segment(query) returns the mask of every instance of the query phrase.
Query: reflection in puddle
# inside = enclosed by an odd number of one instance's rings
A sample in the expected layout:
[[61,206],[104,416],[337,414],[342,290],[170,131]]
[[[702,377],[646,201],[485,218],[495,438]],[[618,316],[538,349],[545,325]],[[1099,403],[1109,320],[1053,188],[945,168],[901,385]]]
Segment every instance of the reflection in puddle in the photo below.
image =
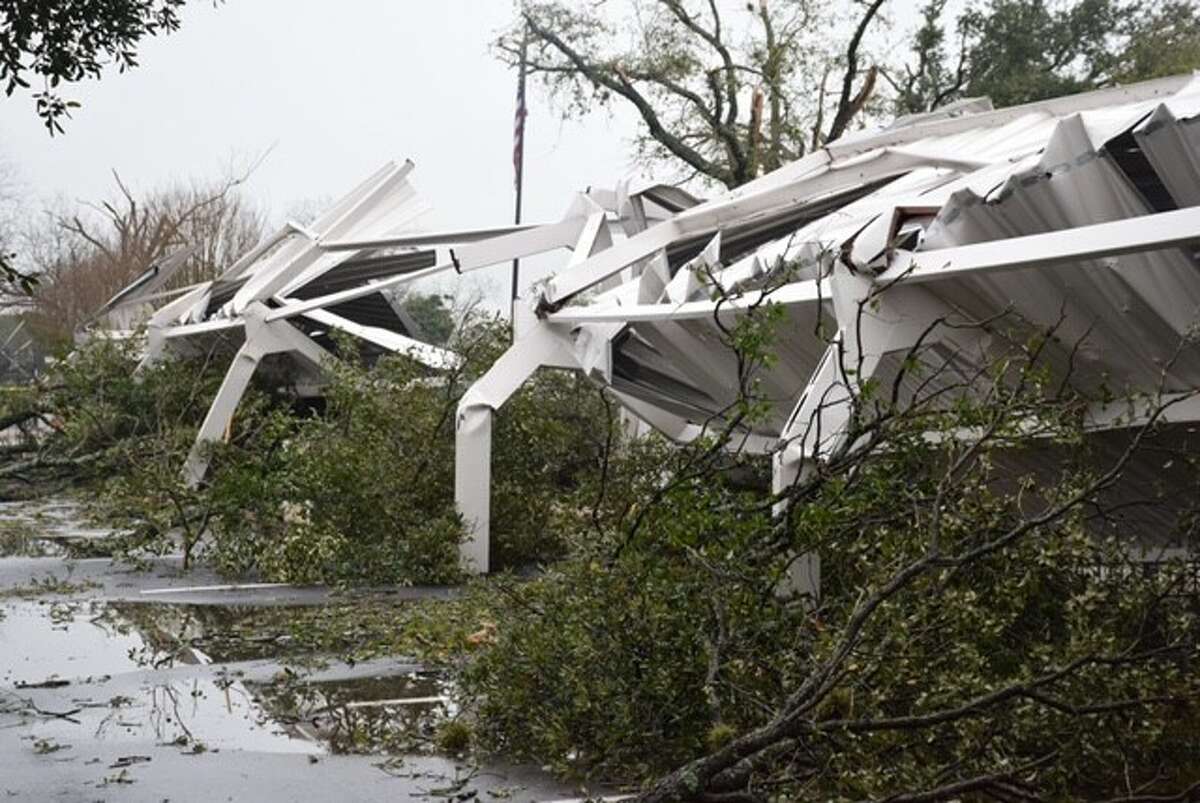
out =
[[[244,750],[278,753],[406,753],[431,751],[437,725],[453,712],[445,681],[433,674],[408,672],[389,676],[337,678],[337,667],[324,669],[319,682],[307,681],[308,672],[269,661],[243,662],[267,652],[253,647],[220,656],[221,666],[190,644],[203,639],[207,627],[246,615],[244,611],[205,611],[204,615],[175,606],[19,602],[5,605],[6,616],[0,620],[0,720],[15,715],[27,726],[30,738],[65,744],[85,731],[93,740],[114,743],[150,742],[186,753]],[[136,628],[124,616],[132,609],[136,614]],[[41,712],[70,713],[70,717],[48,716]]]
[[178,747],[181,752],[199,753],[227,749],[282,753],[324,753],[323,747],[282,726],[243,683],[192,677],[171,682],[142,684],[134,696],[120,695],[109,700],[108,710],[101,715],[95,727],[94,739],[111,741],[152,741],[158,745]]
[[42,682],[54,675],[73,681],[130,671],[139,668],[131,653],[144,647],[146,643],[123,623],[112,619],[108,607],[102,603],[18,601],[3,605],[4,615],[0,619],[0,687]]
[[127,603],[113,603],[111,607],[125,620],[135,624],[159,660],[167,656],[194,661],[196,653],[202,653],[209,661],[221,663],[252,660],[276,657],[286,653],[289,639],[278,632],[278,628],[258,627],[262,621],[279,619],[281,611],[285,616],[288,609],[238,605],[198,605]]
[[79,550],[90,553],[113,535],[112,530],[92,527],[85,524],[81,506],[74,501],[61,498],[0,502],[0,557],[9,556],[41,557],[62,555]]
[[431,751],[438,726],[455,712],[445,680],[430,673],[414,673],[394,677],[370,678],[318,683],[279,682],[257,689],[276,718],[292,722],[306,734],[325,743],[333,753],[403,753]]
[[[322,607],[284,607],[276,596],[245,595],[260,606],[184,606],[146,600],[147,587],[179,585],[169,557],[152,574],[135,574],[105,559],[67,559],[111,552],[112,539],[81,526],[75,502],[0,504],[0,800],[109,799],[160,801],[350,799],[550,800],[577,795],[536,768],[477,763],[432,750],[436,732],[451,753],[441,721],[454,714],[445,681],[398,655],[404,649],[384,640],[363,651],[362,645],[391,632],[392,608],[403,606],[408,597],[371,591],[330,600],[326,594],[292,595],[289,600],[322,601]],[[145,601],[116,603],[113,597]]]

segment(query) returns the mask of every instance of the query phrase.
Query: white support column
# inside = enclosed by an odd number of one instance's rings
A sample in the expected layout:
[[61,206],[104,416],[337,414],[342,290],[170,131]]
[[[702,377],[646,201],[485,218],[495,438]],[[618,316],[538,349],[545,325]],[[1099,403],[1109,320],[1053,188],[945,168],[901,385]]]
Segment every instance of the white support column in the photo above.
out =
[[220,388],[210,407],[183,468],[183,479],[189,488],[197,488],[206,473],[209,463],[208,451],[212,444],[223,439],[232,420],[237,407],[254,374],[263,355],[249,343],[241,347],[233,359]]
[[[780,596],[806,596],[815,604],[819,603],[821,594],[820,561],[819,553],[812,551],[796,554],[791,560],[787,568],[787,572],[776,588],[776,594]],[[772,492],[777,495],[785,492],[813,470],[811,461],[788,460],[782,448],[772,456]],[[783,516],[788,506],[788,501],[782,500],[776,503],[773,510],[776,516]]]
[[[837,354],[839,343],[830,344],[781,433],[779,448],[772,457],[772,493],[780,496],[813,470],[813,461],[819,458],[830,431],[836,432],[846,423],[844,418],[834,419],[849,398],[841,381]],[[808,584],[786,582],[780,590],[788,593],[806,589],[819,596],[819,560],[804,578]],[[774,504],[773,513],[777,516],[784,516],[790,503],[785,497]]]
[[495,410],[490,406],[481,404],[459,409],[456,426],[455,459],[455,503],[466,527],[467,538],[460,547],[460,564],[466,572],[486,574],[490,567],[489,546],[492,426]]
[[209,465],[208,452],[210,445],[224,438],[238,405],[263,357],[270,354],[290,353],[318,368],[330,357],[329,353],[286,321],[268,321],[266,317],[269,309],[259,302],[254,302],[244,311],[246,340],[235,356],[218,393],[210,407],[183,469],[183,478],[188,487],[196,487],[204,477]]
[[467,392],[459,403],[456,422],[455,478],[455,502],[466,527],[467,537],[460,549],[461,564],[468,572],[483,573],[489,572],[491,445],[492,419],[495,411],[541,366],[580,369],[567,336],[545,323],[535,323]]
[[[920,287],[894,286],[872,298],[873,280],[849,272],[845,266],[837,265],[832,276],[833,306],[838,325],[838,336],[828,347],[781,433],[781,446],[773,458],[772,490],[780,494],[802,479],[821,460],[844,443],[855,396],[878,369],[883,357],[890,352],[913,347],[933,322],[954,317],[952,309]],[[815,552],[798,555],[789,567],[789,577],[780,591],[811,594],[816,600],[820,593],[820,558]],[[953,341],[961,349],[973,344],[971,336],[943,328],[929,333],[929,341]],[[783,515],[787,501],[778,502],[774,513]]]

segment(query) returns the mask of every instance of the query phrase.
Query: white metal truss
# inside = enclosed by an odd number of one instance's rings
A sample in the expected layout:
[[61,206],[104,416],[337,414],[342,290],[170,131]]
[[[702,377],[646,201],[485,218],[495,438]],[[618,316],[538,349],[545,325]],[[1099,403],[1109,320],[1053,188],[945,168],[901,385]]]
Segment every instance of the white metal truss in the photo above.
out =
[[[669,437],[685,441],[702,432],[709,414],[695,398],[723,398],[718,345],[702,331],[706,323],[729,320],[762,302],[785,307],[792,347],[782,354],[778,429],[751,433],[753,448],[774,454],[775,488],[782,489],[839,442],[853,389],[877,370],[886,356],[911,348],[937,321],[953,316],[979,318],[1011,306],[1035,324],[1044,325],[1066,310],[1068,336],[1094,330],[1105,347],[1086,356],[1092,371],[1118,377],[1132,398],[1150,389],[1145,380],[1200,315],[1200,207],[1200,187],[1124,162],[1115,140],[1133,130],[1149,165],[1169,166],[1182,147],[1193,164],[1200,161],[1200,140],[1182,127],[1200,118],[1200,87],[1187,75],[1010,109],[914,119],[892,129],[848,138],[721,197],[689,206],[659,223],[627,228],[624,240],[580,244],[533,304],[538,316],[524,325],[524,334],[460,405],[456,497],[471,534],[464,551],[475,569],[487,570],[488,535],[487,468],[491,415],[539,365],[574,366],[608,386],[617,402]],[[641,355],[672,375],[671,387],[651,379],[635,387],[613,366]],[[979,336],[943,326],[932,335],[955,354],[983,357],[988,345]],[[1132,424],[1126,402],[1098,404],[1089,424],[1095,430]],[[1200,388],[1200,355],[1190,355],[1170,377],[1173,391],[1185,394]],[[766,293],[753,282],[783,262],[801,266],[796,279]],[[718,257],[681,262],[679,255],[723,237],[730,247],[717,244]],[[819,564],[813,555],[796,562],[808,588],[819,588]],[[836,326],[834,345],[804,327],[818,315]],[[1151,120],[1184,132],[1155,150]],[[1200,404],[1190,401],[1171,410],[1171,420],[1197,420]],[[846,377],[837,350],[856,355],[855,378]],[[735,240],[749,232],[760,244],[738,249]],[[612,278],[632,270],[632,277],[610,290]]]
[[[422,279],[453,272],[459,274],[557,249],[576,249],[578,261],[611,243],[606,209],[586,193],[575,197],[561,220],[549,224],[429,233],[414,227],[425,207],[407,180],[413,165],[391,163],[380,169],[310,225],[287,223],[224,270],[218,279],[164,294],[158,292],[189,256],[185,250],[153,266],[100,310],[96,317],[128,319],[130,312],[156,301],[163,304],[147,319],[147,344],[143,367],[171,354],[204,352],[221,345],[234,348],[230,366],[183,469],[185,481],[195,486],[207,472],[211,444],[227,437],[237,406],[264,358],[276,354],[288,358],[294,384],[312,385],[330,354],[313,338],[334,328],[388,351],[406,354],[435,371],[457,365],[457,355],[413,337],[398,314],[388,327],[356,317],[354,305]],[[637,230],[697,201],[671,188],[655,187],[630,195],[626,184],[615,192],[597,193],[601,200],[624,208],[625,225]]]
[[[187,289],[150,318],[148,360],[224,338],[237,342],[238,352],[187,465],[189,480],[203,476],[205,443],[222,437],[250,377],[266,354],[286,354],[305,372],[323,359],[311,329],[338,328],[384,349],[405,352],[437,370],[456,358],[407,333],[355,319],[345,310],[380,293],[431,276],[473,271],[536,254],[570,250],[561,268],[519,314],[513,346],[464,396],[458,408],[455,500],[469,530],[462,561],[472,571],[488,571],[491,427],[495,413],[541,365],[579,370],[601,384],[635,417],[680,442],[700,436],[737,391],[716,327],[766,302],[782,309],[778,360],[763,379],[772,403],[767,422],[746,433],[747,448],[773,456],[776,488],[783,488],[838,443],[855,386],[927,334],[932,322],[951,316],[978,320],[1010,308],[1035,327],[1062,320],[1062,335],[1094,344],[1080,353],[1080,381],[1117,382],[1131,400],[1147,390],[1200,312],[1200,133],[1200,81],[1179,76],[1003,110],[979,101],[846,137],[751,183],[705,202],[664,185],[626,183],[577,195],[560,220],[544,224],[428,234],[414,227],[422,205],[407,182],[411,164],[385,166],[309,227],[289,224],[233,265],[215,282]],[[1181,395],[1200,389],[1200,355],[1193,348],[1171,364],[1166,390]],[[950,353],[984,358],[987,339],[942,326],[932,337]],[[1129,402],[1119,399],[1094,408],[1090,424],[1096,431],[1130,425]],[[113,301],[118,305],[143,301],[163,285],[153,276]],[[815,555],[796,562],[811,589],[819,582]],[[1196,420],[1200,402],[1173,407],[1173,420]],[[856,354],[853,381],[838,356]]]

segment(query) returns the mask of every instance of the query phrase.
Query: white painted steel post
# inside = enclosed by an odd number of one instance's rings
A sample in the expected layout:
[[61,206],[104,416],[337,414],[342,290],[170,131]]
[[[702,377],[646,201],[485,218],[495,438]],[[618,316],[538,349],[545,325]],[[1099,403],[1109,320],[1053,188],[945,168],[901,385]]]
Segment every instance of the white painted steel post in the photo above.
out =
[[536,322],[529,331],[503,354],[484,375],[467,392],[459,403],[456,424],[455,477],[455,497],[457,508],[465,524],[467,536],[460,549],[461,563],[466,571],[485,574],[489,569],[490,523],[490,469],[492,416],[540,366],[580,369],[569,341],[549,324]]

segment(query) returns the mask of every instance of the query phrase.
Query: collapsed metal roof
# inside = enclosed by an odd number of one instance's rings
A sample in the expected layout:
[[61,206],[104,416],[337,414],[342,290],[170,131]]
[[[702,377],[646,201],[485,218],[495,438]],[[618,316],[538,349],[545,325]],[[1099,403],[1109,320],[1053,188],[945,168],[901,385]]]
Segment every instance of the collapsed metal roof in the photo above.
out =
[[[990,320],[1003,313],[1033,331],[1056,327],[1048,362],[1082,391],[1112,397],[1089,410],[1088,424],[1094,431],[1137,425],[1128,400],[1144,393],[1190,394],[1200,388],[1200,349],[1179,347],[1200,313],[1200,125],[1200,80],[1182,76],[994,111],[977,102],[845,138],[754,182],[687,209],[605,248],[586,248],[551,279],[507,358],[469,393],[460,407],[458,502],[476,537],[467,552],[477,566],[487,567],[487,461],[462,457],[485,452],[491,413],[537,363],[576,367],[605,384],[635,414],[669,436],[683,441],[698,436],[737,397],[737,372],[719,329],[763,297],[758,288],[784,266],[793,272],[768,297],[785,315],[775,346],[778,360],[759,377],[772,409],[750,434],[749,447],[774,456],[777,488],[835,446],[842,432],[853,382],[842,375],[836,350],[862,354],[857,377],[887,377],[934,320]],[[996,351],[983,334],[942,331],[929,344],[948,360],[985,362]],[[1168,412],[1170,422],[1200,419],[1200,403],[1189,397]],[[613,289],[595,295],[602,282],[630,269],[636,275]]]
[[[309,225],[287,223],[225,269],[216,279],[170,292],[161,291],[187,259],[187,249],[154,264],[106,304],[96,315],[131,318],[131,311],[158,304],[147,320],[148,343],[143,366],[173,355],[225,353],[232,358],[228,373],[203,423],[184,472],[189,483],[200,482],[207,469],[206,444],[223,437],[252,376],[262,368],[301,391],[318,392],[323,380],[323,365],[330,356],[330,333],[341,330],[357,339],[368,356],[387,352],[404,353],[435,371],[457,364],[457,355],[426,342],[416,324],[393,299],[392,292],[418,280],[445,273],[476,269],[551,250],[573,247],[585,225],[606,232],[605,211],[585,194],[576,197],[563,220],[555,224],[430,233],[419,223],[427,208],[409,181],[412,162],[386,164]],[[651,184],[634,194],[637,218],[626,223],[642,228],[699,203],[682,189]]]
[[[1172,357],[1200,311],[1200,80],[1181,76],[998,110],[976,100],[843,138],[749,184],[702,202],[675,188],[652,184],[580,193],[556,223],[424,234],[415,225],[421,205],[406,178],[412,164],[386,166],[308,228],[289,224],[210,283],[192,289],[157,311],[150,323],[150,358],[205,345],[236,330],[238,353],[187,469],[194,481],[204,472],[199,442],[220,437],[254,368],[264,354],[285,354],[308,371],[324,352],[310,336],[314,326],[342,329],[381,347],[407,352],[435,367],[455,358],[416,339],[402,317],[374,300],[381,291],[449,271],[463,273],[538,253],[570,250],[566,261],[515,319],[515,344],[466,394],[459,407],[455,498],[471,532],[462,554],[467,566],[487,571],[491,415],[541,365],[576,369],[603,383],[630,412],[677,441],[696,437],[738,394],[730,355],[718,328],[762,300],[764,283],[772,284],[767,302],[783,309],[776,362],[762,377],[772,411],[749,435],[749,447],[774,456],[778,484],[827,451],[840,435],[839,410],[827,400],[849,392],[834,352],[839,347],[862,353],[861,375],[886,375],[932,320],[951,315],[980,321],[1008,311],[1031,328],[1058,326],[1051,360],[1085,391],[1103,387],[1117,399],[1095,405],[1088,422],[1097,431],[1131,425],[1127,400],[1164,382],[1167,393],[1188,394],[1200,387],[1200,354],[1192,347]],[[935,348],[985,359],[989,346],[983,339],[943,333]],[[1169,411],[1174,422],[1200,419],[1200,404],[1190,399]],[[836,343],[817,328],[818,319],[835,327]],[[859,302],[888,286],[860,316]],[[781,265],[792,271],[778,287]],[[143,285],[160,286],[157,273]]]

